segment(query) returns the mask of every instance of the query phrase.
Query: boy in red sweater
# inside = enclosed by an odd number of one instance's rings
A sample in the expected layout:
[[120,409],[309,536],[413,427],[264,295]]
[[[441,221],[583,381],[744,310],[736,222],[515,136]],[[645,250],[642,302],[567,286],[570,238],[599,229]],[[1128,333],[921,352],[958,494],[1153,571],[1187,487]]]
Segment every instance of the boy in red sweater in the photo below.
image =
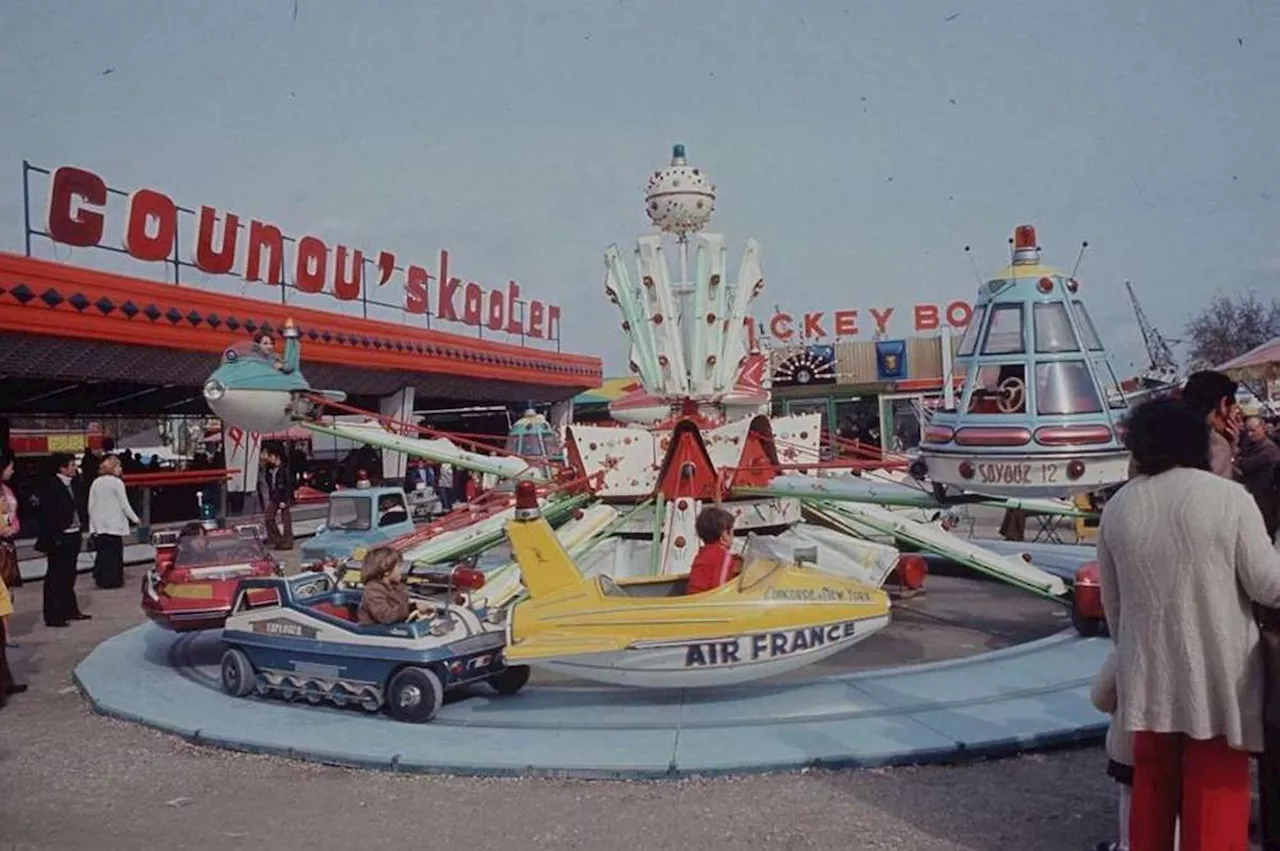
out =
[[695,522],[695,529],[702,544],[692,563],[687,584],[687,594],[697,594],[717,588],[740,574],[743,564],[742,557],[732,552],[734,517],[729,512],[717,507],[711,506],[702,509]]

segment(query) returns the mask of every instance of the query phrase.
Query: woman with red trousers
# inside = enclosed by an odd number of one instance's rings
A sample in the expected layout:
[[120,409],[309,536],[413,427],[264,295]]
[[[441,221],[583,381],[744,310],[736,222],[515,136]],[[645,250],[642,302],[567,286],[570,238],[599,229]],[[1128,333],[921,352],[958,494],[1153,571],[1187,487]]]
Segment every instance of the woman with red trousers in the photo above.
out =
[[1131,851],[1173,851],[1179,815],[1181,851],[1249,851],[1248,826],[1251,805],[1250,754],[1263,750],[1264,674],[1258,628],[1251,613],[1250,600],[1272,607],[1280,605],[1280,555],[1269,543],[1257,504],[1240,485],[1210,473],[1207,420],[1184,401],[1165,399],[1141,405],[1130,418],[1127,439],[1137,474],[1108,502],[1099,527],[1098,554],[1104,608],[1117,651],[1119,705],[1114,722],[1133,735],[1134,778],[1131,812]]

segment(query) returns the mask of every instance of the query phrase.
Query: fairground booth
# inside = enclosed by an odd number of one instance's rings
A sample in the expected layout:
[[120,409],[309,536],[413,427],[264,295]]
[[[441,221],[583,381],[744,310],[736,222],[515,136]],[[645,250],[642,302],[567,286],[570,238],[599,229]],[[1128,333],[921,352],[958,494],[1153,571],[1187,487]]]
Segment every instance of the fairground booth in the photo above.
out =
[[[0,253],[0,441],[24,459],[18,488],[29,491],[41,459],[56,451],[85,452],[144,424],[161,425],[183,415],[194,418],[203,433],[209,412],[200,389],[228,347],[249,343],[262,331],[277,337],[288,319],[300,332],[303,371],[314,386],[343,391],[352,407],[407,421],[423,410],[513,410],[564,405],[576,394],[601,383],[600,360],[560,350],[561,308],[509,279],[495,285],[468,277],[467,260],[438,247],[410,257],[375,246],[354,246],[308,234],[290,235],[283,225],[204,205],[183,206],[156,188],[116,187],[90,169],[68,166],[48,169],[23,162],[24,253]],[[242,471],[230,489],[253,490],[259,436],[228,429],[221,440],[224,464]]]

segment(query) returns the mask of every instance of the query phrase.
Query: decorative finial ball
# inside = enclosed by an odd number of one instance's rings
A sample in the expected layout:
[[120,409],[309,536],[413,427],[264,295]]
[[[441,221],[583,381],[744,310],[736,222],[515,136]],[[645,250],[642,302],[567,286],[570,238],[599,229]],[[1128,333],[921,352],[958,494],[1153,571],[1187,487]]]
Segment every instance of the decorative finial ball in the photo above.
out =
[[682,236],[702,230],[709,222],[714,209],[715,187],[701,170],[687,165],[684,145],[678,143],[673,149],[671,164],[666,168],[652,173],[647,183],[645,199],[646,212],[653,224],[663,232]]

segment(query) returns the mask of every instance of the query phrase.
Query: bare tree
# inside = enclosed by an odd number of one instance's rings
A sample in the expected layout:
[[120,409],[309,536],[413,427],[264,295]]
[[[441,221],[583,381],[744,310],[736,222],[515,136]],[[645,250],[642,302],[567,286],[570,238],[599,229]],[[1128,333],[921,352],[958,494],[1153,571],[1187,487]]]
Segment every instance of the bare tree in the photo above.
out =
[[1280,298],[1272,298],[1269,303],[1262,301],[1254,292],[1229,297],[1219,294],[1203,309],[1187,323],[1184,338],[1188,345],[1189,366],[1194,369],[1215,367],[1280,335]]

